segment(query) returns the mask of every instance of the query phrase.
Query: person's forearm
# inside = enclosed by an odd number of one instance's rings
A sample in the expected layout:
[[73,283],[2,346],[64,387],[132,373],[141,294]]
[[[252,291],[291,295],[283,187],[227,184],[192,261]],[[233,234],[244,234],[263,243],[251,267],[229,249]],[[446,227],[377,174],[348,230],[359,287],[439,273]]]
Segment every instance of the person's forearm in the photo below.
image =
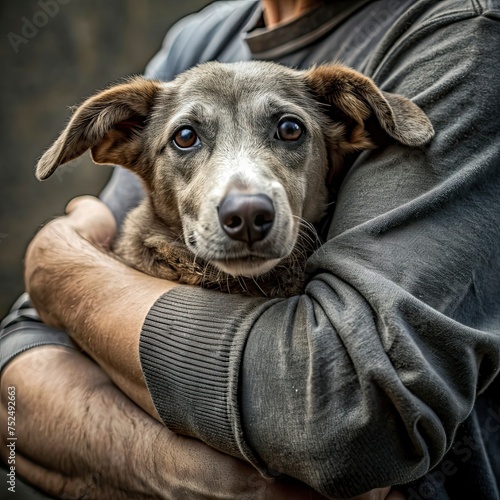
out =
[[[75,351],[58,347],[42,347],[19,355],[2,373],[2,408],[1,421],[6,422],[6,402],[9,394],[15,396],[15,430],[16,434],[15,465],[18,474],[49,493],[61,498],[66,494],[95,498],[160,497],[162,475],[151,477],[146,485],[142,480],[154,466],[154,459],[160,463],[158,449],[167,449],[172,433],[149,417],[119,392],[108,377],[93,363]],[[3,445],[2,454],[8,449]]]
[[95,363],[72,349],[50,346],[28,350],[15,358],[1,373],[1,436],[0,456],[6,464],[9,457],[7,417],[7,401],[15,400],[15,475],[21,477],[57,498],[130,499],[181,499],[234,498],[262,500],[281,500],[318,499],[322,497],[299,483],[286,484],[275,481],[266,481],[250,466],[216,451],[195,440],[176,435],[150,417],[123,395]]
[[[171,283],[144,275],[128,267],[82,238],[68,224],[66,219],[61,219],[53,222],[37,236],[36,244],[28,250],[27,259],[31,266],[27,271],[31,277],[27,281],[27,287],[33,302],[45,321],[67,330],[77,344],[99,363],[118,386],[137,403],[152,415],[157,416],[144,382],[139,359],[138,345],[142,324],[149,310],[157,298],[172,287]],[[55,241],[65,241],[63,245],[52,246]]]

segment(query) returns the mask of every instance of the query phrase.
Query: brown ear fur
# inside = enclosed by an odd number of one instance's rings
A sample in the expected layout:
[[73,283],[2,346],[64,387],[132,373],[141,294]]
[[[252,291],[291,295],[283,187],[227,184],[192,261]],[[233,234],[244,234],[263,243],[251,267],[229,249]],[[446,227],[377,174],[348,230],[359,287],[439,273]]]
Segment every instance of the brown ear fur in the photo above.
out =
[[88,99],[78,108],[65,129],[54,143],[44,154],[39,161],[36,168],[36,177],[40,180],[44,180],[51,176],[58,167],[76,158],[91,148],[93,160],[97,163],[104,164],[118,164],[126,167],[133,168],[141,147],[140,132],[161,87],[160,83],[138,77],[126,83],[112,87]]
[[344,140],[331,145],[336,157],[332,159],[334,167],[342,162],[344,157],[353,152],[377,147],[373,138],[367,131],[366,124],[369,118],[374,117],[380,129],[393,139],[402,144],[410,146],[418,146],[426,144],[434,135],[433,127],[426,115],[418,106],[403,96],[382,92],[371,79],[356,71],[339,64],[316,67],[306,72],[306,80],[313,93],[321,103],[328,104],[333,117],[345,122]]

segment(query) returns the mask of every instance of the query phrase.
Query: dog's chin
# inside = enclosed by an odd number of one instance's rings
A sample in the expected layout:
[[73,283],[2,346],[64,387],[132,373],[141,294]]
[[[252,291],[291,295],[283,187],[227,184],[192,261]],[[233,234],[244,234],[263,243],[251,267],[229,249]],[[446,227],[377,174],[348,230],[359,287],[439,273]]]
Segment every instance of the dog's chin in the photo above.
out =
[[252,256],[245,258],[210,261],[213,265],[222,271],[232,276],[251,277],[259,276],[270,271],[279,263],[281,259],[268,259]]

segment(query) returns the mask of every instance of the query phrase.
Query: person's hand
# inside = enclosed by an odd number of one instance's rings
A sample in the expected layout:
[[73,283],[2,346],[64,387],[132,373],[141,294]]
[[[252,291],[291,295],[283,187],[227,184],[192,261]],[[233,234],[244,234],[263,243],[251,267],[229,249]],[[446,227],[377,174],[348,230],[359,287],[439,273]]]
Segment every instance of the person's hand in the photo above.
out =
[[60,327],[64,326],[56,298],[58,289],[65,284],[60,282],[71,267],[77,267],[80,262],[85,266],[84,256],[89,253],[89,242],[92,247],[100,249],[104,252],[108,250],[116,232],[116,223],[113,215],[107,206],[96,198],[89,196],[84,196],[73,199],[66,208],[67,215],[56,219],[44,226],[37,234],[28,247],[25,257],[25,285],[32,301],[45,323]]
[[389,494],[386,498],[386,500],[406,500],[406,498],[404,494],[400,491],[392,488]]
[[108,249],[117,231],[116,221],[111,211],[104,202],[92,196],[80,196],[71,200],[66,207],[66,217],[61,219],[66,221],[78,234],[96,246]]

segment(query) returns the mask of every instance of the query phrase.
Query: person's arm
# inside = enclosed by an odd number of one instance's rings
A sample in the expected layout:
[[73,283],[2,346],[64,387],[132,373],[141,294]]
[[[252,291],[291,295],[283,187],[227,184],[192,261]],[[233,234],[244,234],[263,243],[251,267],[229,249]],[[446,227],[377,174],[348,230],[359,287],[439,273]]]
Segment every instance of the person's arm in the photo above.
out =
[[[15,477],[21,477],[57,498],[125,499],[136,498],[173,499],[207,499],[226,498],[271,500],[278,499],[287,500],[320,499],[319,495],[295,482],[286,483],[264,480],[257,471],[243,462],[218,452],[195,440],[176,435],[151,418],[121,393],[97,365],[74,350],[60,347],[45,346],[22,353],[2,371],[0,421],[2,438],[0,455],[9,468],[15,466]],[[8,424],[16,435],[16,441],[9,440],[7,421],[8,401],[15,401],[15,419]],[[15,452],[11,453],[7,444],[15,443]]]
[[92,197],[82,197],[74,200],[67,206],[68,216],[52,221],[39,232],[28,248],[25,259],[25,278],[27,290],[44,323],[66,330],[77,344],[99,363],[128,396],[151,415],[159,418],[145,386],[139,359],[138,345],[142,324],[148,312],[159,296],[172,288],[175,284],[148,276],[129,267],[115,259],[107,249],[115,234],[116,224],[112,213],[103,203]]

